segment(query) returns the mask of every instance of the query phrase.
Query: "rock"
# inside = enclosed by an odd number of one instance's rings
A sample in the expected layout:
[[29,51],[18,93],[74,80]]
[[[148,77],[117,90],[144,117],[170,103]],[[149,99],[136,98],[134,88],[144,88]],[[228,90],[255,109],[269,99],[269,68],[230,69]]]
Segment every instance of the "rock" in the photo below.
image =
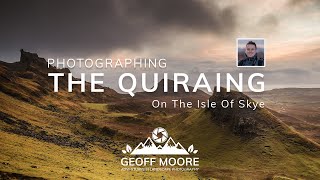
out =
[[[209,99],[210,103],[214,102],[218,105],[214,108],[208,108],[209,111],[211,111],[213,121],[225,128],[229,128],[234,134],[239,136],[243,138],[253,138],[259,135],[263,135],[266,129],[272,128],[278,125],[279,123],[275,123],[270,120],[270,116],[263,111],[263,109],[258,108],[255,110],[248,108],[240,108],[238,101],[243,100],[253,102],[253,100],[246,95],[240,92],[235,91],[227,92],[225,88],[221,87],[220,93],[219,91],[218,93],[216,87],[213,94]],[[222,101],[234,102],[233,107],[222,108],[221,104]]]
[[[38,54],[34,53],[27,52],[22,49],[19,51],[21,52],[20,61],[21,64],[24,64],[24,68],[29,69],[30,67],[35,67],[37,68],[33,70],[48,70],[46,69],[54,70],[63,73],[70,73],[70,71],[68,68],[58,69],[57,69],[50,65],[48,69],[48,67],[47,62],[44,58],[39,57]],[[30,68],[32,69],[34,68]]]

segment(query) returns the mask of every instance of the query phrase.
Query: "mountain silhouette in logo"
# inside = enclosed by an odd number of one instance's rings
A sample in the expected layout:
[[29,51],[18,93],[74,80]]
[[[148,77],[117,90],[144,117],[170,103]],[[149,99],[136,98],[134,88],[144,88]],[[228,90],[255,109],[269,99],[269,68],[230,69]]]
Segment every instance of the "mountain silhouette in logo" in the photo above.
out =
[[138,146],[137,145],[136,149],[143,149],[145,147],[143,143],[141,141]]
[[156,146],[150,137],[149,136],[145,142],[145,143],[140,142],[138,146],[133,150],[131,154],[134,155],[177,155],[187,155],[189,154],[178,141],[178,143],[175,143],[173,139],[170,137],[167,141],[163,147],[160,144],[157,148]]
[[184,148],[179,142],[176,144],[176,148],[179,149],[184,149]]
[[171,137],[170,137],[166,143],[164,147],[175,147],[176,145],[176,144]]
[[145,141],[144,146],[145,147],[151,147],[149,148],[155,147],[155,145],[151,139],[150,137]]

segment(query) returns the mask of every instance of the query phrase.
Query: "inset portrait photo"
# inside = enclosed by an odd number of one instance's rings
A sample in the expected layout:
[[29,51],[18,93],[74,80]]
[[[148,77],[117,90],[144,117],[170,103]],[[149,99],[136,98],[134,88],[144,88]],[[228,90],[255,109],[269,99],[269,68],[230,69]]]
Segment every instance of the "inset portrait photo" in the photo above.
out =
[[265,67],[265,40],[262,38],[238,38],[237,41],[237,67]]

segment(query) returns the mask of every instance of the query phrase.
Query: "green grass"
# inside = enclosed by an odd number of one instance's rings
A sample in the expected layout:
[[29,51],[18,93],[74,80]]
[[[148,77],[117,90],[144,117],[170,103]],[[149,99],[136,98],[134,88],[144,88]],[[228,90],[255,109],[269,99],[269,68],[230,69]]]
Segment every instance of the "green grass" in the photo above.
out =
[[35,140],[35,139],[8,133],[0,131],[0,162],[10,163],[7,165],[0,163],[0,169],[1,171],[18,173],[34,177],[40,177],[52,179],[61,179],[66,176],[70,179],[150,179],[161,179],[163,175],[167,179],[184,179],[188,178],[192,179],[196,179],[195,175],[191,173],[162,172],[158,173],[146,172],[131,172],[121,171],[122,166],[120,164],[120,160],[115,155],[100,147],[94,146],[89,151],[84,151],[74,148],[63,147],[48,143]]
[[107,104],[95,103],[81,103],[82,106],[90,109],[104,111],[108,111],[108,106]]
[[104,114],[109,117],[113,117],[130,116],[134,116],[138,114],[134,113],[118,112],[110,112],[108,109],[108,104],[98,103],[81,103],[82,106],[89,109],[101,111],[107,112]]
[[[170,128],[171,136],[174,136],[176,140],[181,142],[185,146],[194,145],[194,148],[200,150],[197,154],[200,158],[200,174],[205,177],[226,178],[234,178],[247,179],[250,175],[250,179],[260,179],[277,175],[283,177],[290,177],[308,179],[314,179],[320,176],[319,168],[320,170],[320,155],[319,151],[315,152],[310,152],[303,147],[285,140],[286,143],[283,142],[283,135],[276,133],[266,135],[265,138],[258,137],[250,140],[245,140],[233,134],[231,130],[216,124],[212,118],[211,113],[207,110],[197,110],[183,121],[178,121]],[[294,148],[295,152],[289,151],[288,148]]]

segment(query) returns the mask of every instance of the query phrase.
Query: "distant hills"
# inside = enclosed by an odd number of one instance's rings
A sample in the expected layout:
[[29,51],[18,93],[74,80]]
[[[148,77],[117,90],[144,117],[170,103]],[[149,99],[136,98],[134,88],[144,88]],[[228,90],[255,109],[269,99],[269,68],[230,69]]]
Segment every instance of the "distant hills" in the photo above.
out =
[[320,116],[320,88],[286,88],[282,89],[276,89],[257,94],[255,93],[245,93],[254,99],[258,101],[263,101],[274,115],[278,117],[282,121],[288,125],[295,130],[316,142],[320,145],[320,126],[319,122]]
[[160,99],[160,97],[162,101],[171,101],[172,99],[176,99],[187,100],[193,102],[195,102],[200,99],[201,100],[205,100],[209,98],[209,95],[202,91],[203,90],[199,90],[196,92],[192,92],[193,88],[192,86],[187,86],[190,91],[189,93],[185,93],[184,89],[182,85],[178,85],[178,92],[174,92],[174,81],[169,79],[168,82],[168,92],[165,92],[163,91],[164,87],[164,81],[163,79],[158,83],[158,87],[156,91],[151,93],[145,92],[137,92],[135,97],[138,99],[140,98],[143,99]]
[[188,87],[191,91],[188,93],[184,92],[183,86],[178,84],[178,92],[173,91],[174,82],[169,79],[168,82],[168,92],[163,92],[164,82],[163,78],[159,83],[158,83],[158,87],[156,91],[151,93],[147,92],[137,92],[133,98],[130,98],[116,104],[112,105],[112,108],[119,111],[126,112],[142,112],[156,110],[152,106],[152,100],[158,100],[162,102],[166,102],[168,104],[166,108],[161,108],[157,109],[157,110],[172,114],[173,113],[182,112],[187,109],[181,108],[173,108],[172,100],[181,100],[187,102],[191,102],[196,105],[197,100],[205,101],[211,96],[200,90],[196,92],[192,92],[193,87],[189,86]]
[[[0,61],[0,81],[1,79],[0,91],[25,101],[35,103],[43,106],[45,102],[44,98],[49,101],[50,98],[63,99],[70,102],[71,105],[77,102],[109,103],[110,104],[109,108],[115,111],[128,112],[143,112],[153,110],[151,103],[153,99],[160,99],[164,101],[171,101],[172,98],[182,99],[188,101],[196,101],[197,99],[204,100],[210,96],[199,89],[196,93],[185,93],[181,90],[182,86],[179,85],[180,93],[173,93],[173,81],[169,79],[169,93],[163,93],[163,80],[159,82],[159,85],[157,91],[152,93],[142,92],[138,92],[134,98],[127,95],[117,93],[116,91],[110,88],[98,86],[97,88],[103,88],[105,93],[90,93],[89,91],[81,92],[79,86],[74,85],[74,90],[71,94],[67,92],[67,76],[61,77],[59,79],[59,93],[53,93],[53,77],[48,77],[48,73],[55,72],[70,73],[70,69],[58,69],[50,65],[49,68],[45,59],[38,56],[37,54],[28,52],[21,50],[20,62],[8,63]],[[53,100],[46,103],[52,106],[56,106],[68,108],[66,104],[63,105]],[[168,110],[163,109],[163,111],[173,112],[182,111],[179,109],[173,109],[169,107]],[[86,89],[90,89],[90,83],[86,82]]]

